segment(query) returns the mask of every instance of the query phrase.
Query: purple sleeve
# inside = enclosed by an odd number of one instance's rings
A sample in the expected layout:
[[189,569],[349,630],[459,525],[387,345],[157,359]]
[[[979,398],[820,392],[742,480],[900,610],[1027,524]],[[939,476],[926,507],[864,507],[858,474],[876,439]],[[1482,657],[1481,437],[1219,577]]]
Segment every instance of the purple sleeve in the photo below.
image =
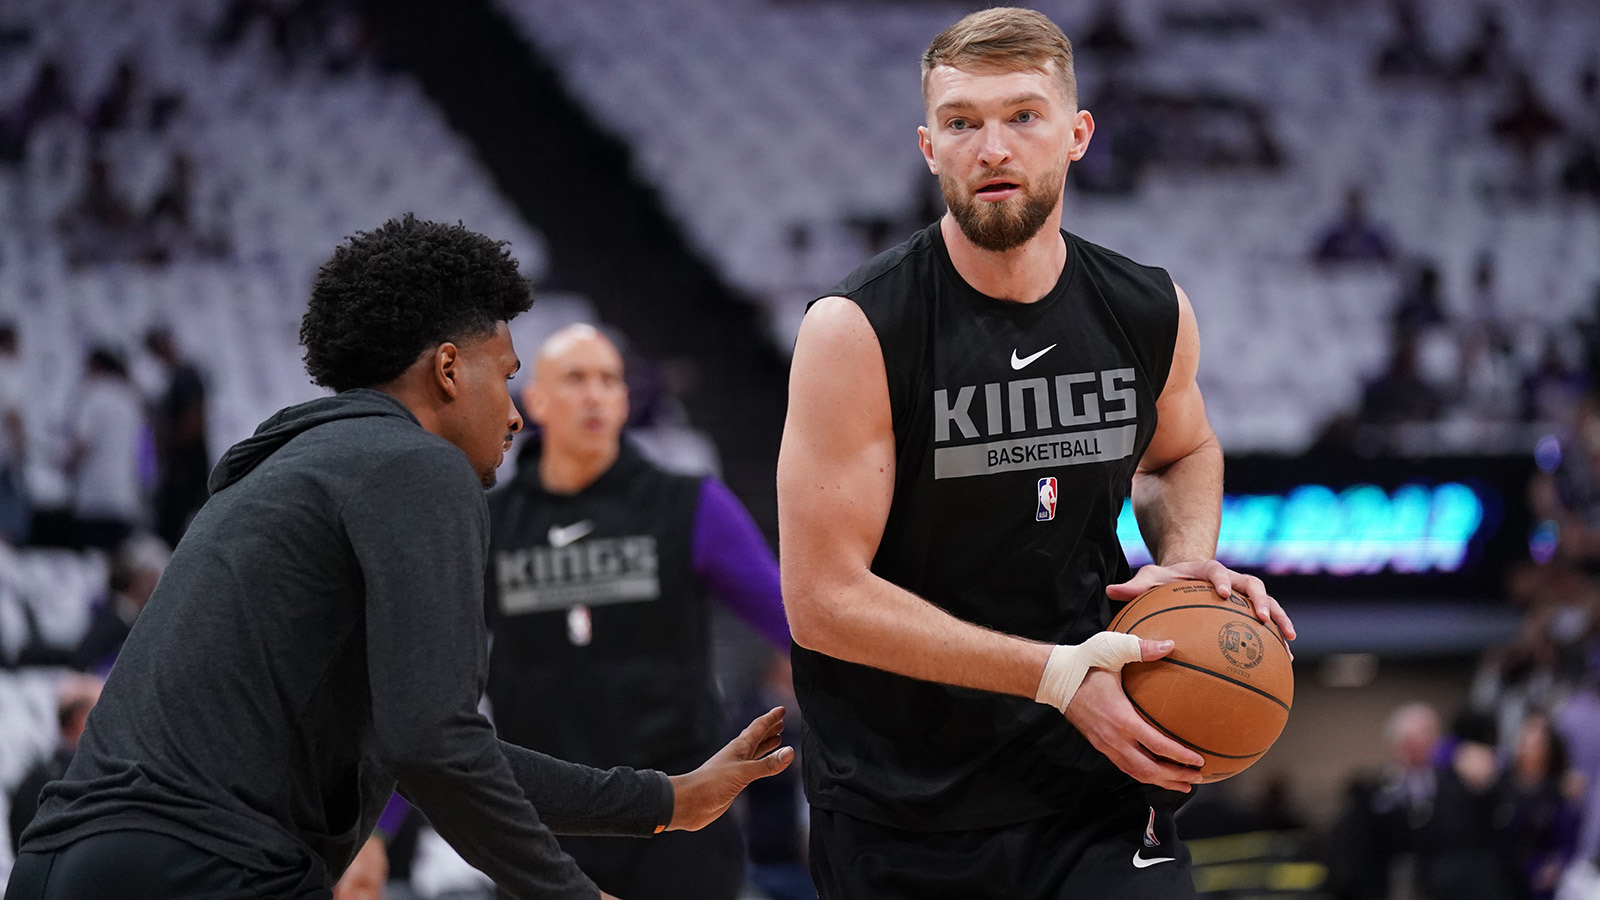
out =
[[791,641],[782,602],[778,566],[772,551],[747,511],[725,484],[708,476],[702,482],[700,500],[694,524],[692,551],[694,569],[717,597],[773,645],[786,652]]
[[399,794],[394,793],[376,823],[375,831],[380,834],[387,840],[392,839],[404,823],[411,810],[410,804]]

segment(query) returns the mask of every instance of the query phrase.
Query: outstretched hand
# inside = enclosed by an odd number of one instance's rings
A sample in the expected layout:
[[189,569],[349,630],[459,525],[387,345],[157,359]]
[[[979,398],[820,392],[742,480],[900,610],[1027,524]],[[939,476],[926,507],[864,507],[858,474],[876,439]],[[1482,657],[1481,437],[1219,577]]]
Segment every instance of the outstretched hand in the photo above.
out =
[[1140,568],[1133,578],[1126,582],[1106,586],[1106,593],[1110,599],[1120,602],[1131,601],[1148,590],[1161,584],[1183,580],[1209,581],[1224,598],[1236,593],[1250,604],[1255,615],[1261,621],[1275,624],[1286,640],[1293,641],[1296,635],[1293,623],[1278,602],[1268,594],[1263,582],[1257,577],[1233,571],[1216,560],[1175,562],[1167,566],[1147,565]]
[[670,776],[675,798],[675,806],[669,830],[697,830],[713,822],[725,812],[744,788],[756,779],[777,774],[785,769],[794,758],[794,749],[787,747],[779,748],[785,713],[784,707],[776,707],[753,721],[735,738],[698,768],[686,774]]

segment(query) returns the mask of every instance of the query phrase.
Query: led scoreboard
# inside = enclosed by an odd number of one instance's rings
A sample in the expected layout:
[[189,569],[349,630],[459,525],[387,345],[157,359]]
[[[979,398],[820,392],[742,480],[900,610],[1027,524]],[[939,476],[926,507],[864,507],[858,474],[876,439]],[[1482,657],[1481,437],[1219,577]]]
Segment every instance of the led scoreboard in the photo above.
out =
[[[1506,567],[1526,555],[1531,524],[1524,500],[1533,465],[1528,457],[1495,457],[1318,461],[1273,457],[1229,458],[1217,557],[1230,567],[1262,576],[1275,592],[1375,598],[1408,595],[1497,598]],[[1118,536],[1133,567],[1150,562],[1129,502],[1125,503],[1118,521]]]

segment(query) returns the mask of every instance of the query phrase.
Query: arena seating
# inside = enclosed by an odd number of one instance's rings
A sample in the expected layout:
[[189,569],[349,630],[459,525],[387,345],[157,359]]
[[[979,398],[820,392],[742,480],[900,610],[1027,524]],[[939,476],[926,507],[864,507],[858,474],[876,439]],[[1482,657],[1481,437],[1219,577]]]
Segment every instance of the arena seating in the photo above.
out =
[[368,65],[334,76],[309,65],[285,71],[259,29],[225,53],[212,50],[203,39],[221,5],[198,2],[164,4],[69,2],[41,3],[23,18],[34,38],[0,63],[0,100],[10,101],[27,89],[41,60],[58,59],[80,109],[89,108],[120,58],[130,53],[149,86],[181,90],[183,107],[160,135],[136,130],[108,135],[101,148],[132,207],[144,207],[176,150],[193,157],[196,171],[194,215],[200,226],[223,231],[232,249],[220,259],[178,257],[160,268],[127,262],[69,269],[51,222],[77,192],[91,138],[79,123],[61,118],[35,132],[25,168],[1,170],[0,237],[0,317],[18,320],[25,355],[37,381],[41,413],[30,426],[46,443],[57,432],[76,386],[86,346],[103,340],[130,352],[145,328],[160,321],[173,326],[180,344],[212,377],[211,445],[222,448],[248,434],[262,418],[284,405],[316,395],[301,369],[296,331],[314,269],[341,238],[406,211],[454,220],[509,241],[525,272],[536,281],[546,269],[542,241],[500,196],[465,144],[411,82]]
[[[1485,87],[1450,90],[1377,83],[1370,60],[1392,29],[1384,2],[1226,5],[1256,27],[1212,30],[1181,28],[1164,0],[1129,0],[1119,4],[1143,51],[1126,67],[1142,85],[1227,91],[1264,104],[1287,163],[1279,172],[1208,172],[1198,166],[1153,172],[1137,195],[1114,200],[1069,194],[1066,225],[1088,238],[1169,269],[1195,302],[1211,361],[1202,372],[1217,429],[1230,450],[1300,450],[1322,421],[1356,404],[1361,386],[1387,359],[1383,315],[1400,287],[1396,274],[1325,276],[1305,264],[1311,242],[1352,183],[1366,187],[1374,217],[1386,223],[1406,256],[1437,259],[1460,313],[1473,261],[1485,249],[1495,251],[1510,317],[1531,334],[1588,308],[1600,277],[1600,214],[1593,208],[1552,201],[1525,206],[1493,199],[1511,164],[1486,125],[1501,96]],[[603,124],[632,145],[637,174],[655,184],[696,245],[737,286],[766,303],[775,342],[790,347],[804,304],[867,256],[859,223],[874,218],[906,224],[930,181],[913,141],[920,110],[916,61],[930,37],[971,7],[958,3],[769,2],[765,0],[596,0],[577,5],[557,0],[497,0]],[[1600,38],[1600,20],[1581,14],[1582,0],[1535,4],[1491,3],[1506,23],[1513,54],[1528,65],[1558,110],[1577,110],[1575,75]],[[1453,54],[1470,36],[1481,4],[1421,3],[1435,47]],[[1033,4],[1080,34],[1099,5],[1056,0]],[[1107,71],[1091,54],[1079,53],[1080,97],[1092,98]]]

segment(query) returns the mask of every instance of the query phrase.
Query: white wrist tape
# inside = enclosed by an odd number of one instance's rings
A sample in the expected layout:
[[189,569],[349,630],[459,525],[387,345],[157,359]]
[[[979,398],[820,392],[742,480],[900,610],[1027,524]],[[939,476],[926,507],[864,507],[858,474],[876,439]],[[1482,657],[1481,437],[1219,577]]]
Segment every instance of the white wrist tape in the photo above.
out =
[[1091,668],[1102,668],[1119,672],[1126,663],[1141,661],[1140,639],[1134,635],[1115,632],[1102,632],[1094,635],[1080,645],[1058,645],[1053,649],[1045,667],[1035,698],[1039,702],[1053,706],[1064,713],[1081,684]]

